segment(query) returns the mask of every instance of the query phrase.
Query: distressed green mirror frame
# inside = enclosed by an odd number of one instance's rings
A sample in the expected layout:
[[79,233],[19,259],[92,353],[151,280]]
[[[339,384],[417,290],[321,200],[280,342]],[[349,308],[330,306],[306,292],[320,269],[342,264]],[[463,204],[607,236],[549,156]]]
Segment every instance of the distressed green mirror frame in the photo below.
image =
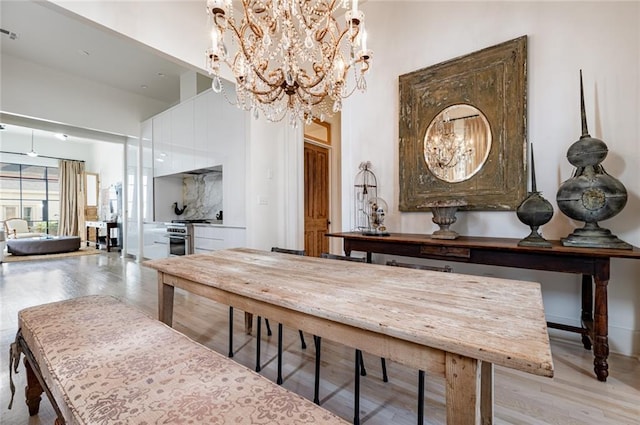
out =
[[[399,210],[406,212],[429,211],[424,205],[430,202],[448,200],[464,200],[468,204],[461,210],[515,210],[526,195],[526,84],[527,36],[518,38],[457,58],[400,76],[399,81],[400,100],[399,125],[399,179],[400,189]],[[480,110],[486,117],[490,125],[493,140],[490,152],[482,168],[470,179],[454,183],[447,182],[436,177],[429,169],[425,161],[424,140],[427,129],[434,118],[444,109],[455,104],[468,104]]]

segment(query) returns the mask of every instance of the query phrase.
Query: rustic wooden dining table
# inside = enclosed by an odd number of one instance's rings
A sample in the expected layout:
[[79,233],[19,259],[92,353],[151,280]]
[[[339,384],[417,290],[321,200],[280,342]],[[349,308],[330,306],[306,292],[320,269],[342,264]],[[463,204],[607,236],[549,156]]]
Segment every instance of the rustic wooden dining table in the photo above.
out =
[[488,424],[493,422],[493,366],[498,365],[546,377],[553,377],[553,365],[539,283],[451,273],[444,273],[275,253],[245,248],[238,248],[208,253],[148,261],[143,264],[158,271],[158,298],[159,320],[172,325],[174,289],[178,288],[279,322],[294,329],[299,329],[426,372],[430,376],[444,378],[446,385],[446,424]]

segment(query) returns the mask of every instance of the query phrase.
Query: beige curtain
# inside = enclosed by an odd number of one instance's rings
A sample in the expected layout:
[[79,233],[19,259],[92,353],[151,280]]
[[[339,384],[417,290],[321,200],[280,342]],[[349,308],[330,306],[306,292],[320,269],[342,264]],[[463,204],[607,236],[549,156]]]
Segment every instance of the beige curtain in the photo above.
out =
[[86,192],[85,183],[85,166],[84,162],[68,160],[59,160],[60,188],[60,210],[59,235],[74,236],[84,237],[85,219],[85,196]]
[[474,142],[472,156],[473,154],[473,160],[466,161],[468,167],[466,171],[467,175],[471,175],[479,166],[484,158],[489,147],[487,143],[488,134],[488,130],[483,120],[479,115],[465,120],[465,140],[473,139]]

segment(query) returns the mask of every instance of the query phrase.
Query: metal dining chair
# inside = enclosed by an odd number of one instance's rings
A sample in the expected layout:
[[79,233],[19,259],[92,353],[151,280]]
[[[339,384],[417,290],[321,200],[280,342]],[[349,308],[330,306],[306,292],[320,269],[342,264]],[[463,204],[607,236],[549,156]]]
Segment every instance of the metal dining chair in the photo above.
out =
[[[344,256],[335,254],[325,253],[321,253],[321,258],[340,260],[345,261],[349,261],[362,263],[366,263],[366,257],[358,257]],[[366,376],[366,370],[361,350],[356,350],[359,354],[360,362],[360,376]],[[388,383],[388,377],[386,367],[386,360],[383,358],[381,358],[381,364],[383,376],[383,381]]]
[[[354,424],[359,424],[359,412],[360,390],[360,376],[366,376],[366,370],[364,366],[364,361],[362,351],[356,348],[355,353],[355,365],[354,400]],[[321,342],[321,337],[314,335],[314,340],[316,347],[316,353],[314,399],[314,403],[319,404],[319,386],[320,364]],[[322,253],[321,258],[355,262],[366,263],[366,258],[362,257],[355,257],[345,256],[327,253]],[[388,381],[385,357],[381,357],[381,364],[384,383]]]
[[[257,315],[256,356],[255,372],[261,372],[261,367],[260,357],[261,349],[261,328],[262,317]],[[282,384],[281,364],[282,342],[282,325],[279,323],[278,344],[278,376],[277,383]],[[234,310],[231,305],[229,308],[229,350],[228,357],[233,357],[233,314]],[[277,247],[272,247],[270,251],[275,252],[304,256],[306,251],[300,250],[285,249]],[[268,319],[265,318],[265,326],[267,330],[267,335],[271,337],[272,331]],[[307,348],[302,331],[299,332],[302,350]]]
[[[441,267],[415,264],[409,263],[399,263],[394,260],[386,262],[386,266],[391,266],[408,268],[422,270],[445,272],[452,273],[452,268],[447,265]],[[423,370],[419,370],[418,377],[418,424],[422,424],[424,416],[424,401],[425,379],[425,373]]]
[[[283,326],[280,322],[278,325],[278,343],[277,366],[277,384],[282,384],[283,380],[282,375],[282,362],[283,340]],[[257,352],[256,355],[256,371],[260,372],[260,357],[261,317],[257,316],[257,344],[256,348]],[[300,250],[288,249],[276,247],[272,247],[271,252],[283,253],[292,255],[305,256],[305,250]],[[301,348],[306,349],[307,347],[303,332],[299,329],[299,333],[301,344]],[[270,326],[268,320],[268,319],[265,318],[265,322],[269,336],[271,334]]]

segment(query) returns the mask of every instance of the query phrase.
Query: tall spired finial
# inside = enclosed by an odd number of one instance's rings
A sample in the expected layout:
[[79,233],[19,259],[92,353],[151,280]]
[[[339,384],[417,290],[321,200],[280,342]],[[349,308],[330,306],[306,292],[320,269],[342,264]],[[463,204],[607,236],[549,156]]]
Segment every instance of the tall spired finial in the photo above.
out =
[[583,85],[582,74],[582,70],[580,70],[580,83],[581,105],[581,110],[582,130],[582,134],[581,138],[588,137],[590,137],[587,126],[584,97]]
[[534,160],[533,145],[531,142],[531,165],[532,185],[532,192],[537,192],[536,179],[535,169]]
[[619,213],[626,204],[628,195],[625,187],[620,181],[605,172],[604,168],[600,165],[606,157],[608,152],[607,145],[601,140],[588,134],[582,78],[582,74],[580,70],[580,84],[582,127],[582,137],[570,146],[567,152],[567,160],[576,168],[572,177],[561,184],[556,194],[556,199],[559,209],[569,218],[586,222],[584,227],[575,229],[573,233],[561,239],[563,246],[600,248],[633,249],[633,246],[621,240],[606,229],[599,226],[598,222],[612,217]]

